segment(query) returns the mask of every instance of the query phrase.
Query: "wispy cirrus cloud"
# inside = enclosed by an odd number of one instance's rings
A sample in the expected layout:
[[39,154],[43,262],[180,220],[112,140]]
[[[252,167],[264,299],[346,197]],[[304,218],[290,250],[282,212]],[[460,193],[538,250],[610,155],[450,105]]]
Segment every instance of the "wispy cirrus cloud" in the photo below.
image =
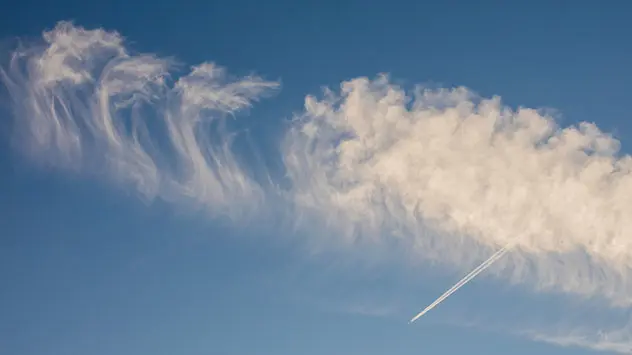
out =
[[189,73],[174,79],[178,67],[172,59],[158,57],[152,54],[136,54],[126,47],[124,39],[119,33],[102,29],[89,30],[61,21],[54,29],[43,33],[43,41],[21,46],[11,54],[9,65],[0,72],[13,100],[16,141],[21,151],[43,164],[85,172],[104,174],[125,185],[131,184],[145,198],[161,197],[171,201],[183,200],[204,205],[214,213],[236,215],[256,208],[263,198],[262,188],[237,161],[232,150],[230,132],[224,132],[222,119],[246,108],[280,85],[276,82],[266,81],[258,77],[229,78],[224,69],[212,63],[205,63],[192,67]]

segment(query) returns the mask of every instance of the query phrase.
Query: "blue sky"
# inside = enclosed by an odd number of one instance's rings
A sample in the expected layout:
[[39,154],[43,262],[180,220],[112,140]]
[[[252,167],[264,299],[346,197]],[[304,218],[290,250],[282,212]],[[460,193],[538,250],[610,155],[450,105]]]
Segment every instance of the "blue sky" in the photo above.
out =
[[[3,112],[0,158],[0,281],[0,352],[8,354],[182,354],[458,354],[464,352],[494,354],[590,354],[592,350],[554,345],[515,334],[527,322],[531,328],[550,322],[564,324],[571,314],[588,320],[592,310],[573,294],[561,297],[538,294],[529,284],[512,287],[506,281],[482,278],[460,290],[450,300],[411,326],[406,321],[465,273],[428,264],[410,266],[387,250],[329,245],[328,239],[343,239],[319,224],[298,228],[240,228],[244,222],[214,216],[159,198],[147,204],[132,188],[120,189],[115,182],[61,169],[40,169],[10,148],[11,128],[17,118]],[[319,95],[324,85],[337,91],[342,81],[389,72],[393,82],[408,86],[427,82],[437,87],[465,86],[486,97],[500,95],[506,105],[558,109],[562,128],[585,120],[620,139],[624,154],[632,137],[626,93],[632,73],[632,27],[627,18],[632,5],[603,7],[580,2],[532,2],[519,5],[488,1],[480,4],[464,1],[445,3],[392,1],[377,5],[356,1],[310,3],[241,1],[177,2],[116,1],[106,4],[72,1],[41,2],[21,1],[0,15],[1,37],[36,38],[62,20],[72,20],[77,26],[119,31],[134,50],[178,59],[190,66],[208,60],[226,67],[231,74],[242,76],[255,72],[267,80],[280,80],[281,89],[239,118],[271,165],[281,165],[275,146],[282,139],[287,119],[302,111],[306,94]],[[620,324],[623,310],[605,311],[600,321],[607,326]],[[494,330],[479,325],[486,318],[498,323]]]

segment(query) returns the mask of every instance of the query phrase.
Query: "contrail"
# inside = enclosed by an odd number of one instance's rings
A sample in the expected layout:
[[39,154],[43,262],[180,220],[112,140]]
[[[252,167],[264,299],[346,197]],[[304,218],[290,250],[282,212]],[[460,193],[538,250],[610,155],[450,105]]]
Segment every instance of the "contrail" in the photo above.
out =
[[497,260],[505,254],[507,250],[507,247],[504,247],[495,253],[473,270],[464,277],[453,286],[445,292],[432,303],[410,320],[409,323],[412,323],[423,315],[431,310],[456,291],[464,285],[474,278],[480,273],[490,266]]

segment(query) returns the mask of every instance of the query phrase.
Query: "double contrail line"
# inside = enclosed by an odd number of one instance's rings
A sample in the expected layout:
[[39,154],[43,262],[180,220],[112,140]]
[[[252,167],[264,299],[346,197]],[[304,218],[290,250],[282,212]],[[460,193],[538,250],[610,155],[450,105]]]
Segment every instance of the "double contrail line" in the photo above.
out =
[[432,303],[410,320],[409,323],[412,323],[419,318],[434,308],[443,301],[456,291],[474,278],[479,274],[490,266],[507,252],[507,247],[505,246],[496,252],[486,260],[473,270],[464,277],[453,286],[445,292]]

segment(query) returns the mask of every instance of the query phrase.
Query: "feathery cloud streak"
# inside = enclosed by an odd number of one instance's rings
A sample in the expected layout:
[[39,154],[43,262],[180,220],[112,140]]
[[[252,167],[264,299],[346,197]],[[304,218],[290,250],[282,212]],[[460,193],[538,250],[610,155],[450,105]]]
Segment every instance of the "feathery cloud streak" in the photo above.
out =
[[249,106],[263,95],[278,87],[278,83],[252,77],[230,80],[223,69],[211,63],[204,63],[192,68],[190,72],[172,81],[172,74],[177,68],[175,61],[148,54],[132,54],[124,45],[124,40],[120,34],[99,29],[87,30],[67,22],[60,22],[55,28],[43,34],[44,42],[21,47],[12,53],[10,63],[0,74],[13,99],[14,106],[16,141],[22,151],[41,163],[86,172],[105,173],[118,182],[133,185],[144,198],[161,197],[171,201],[182,200],[205,205],[214,213],[234,216],[254,210],[263,197],[262,187],[238,164],[231,147],[231,136],[221,127],[223,118]]

